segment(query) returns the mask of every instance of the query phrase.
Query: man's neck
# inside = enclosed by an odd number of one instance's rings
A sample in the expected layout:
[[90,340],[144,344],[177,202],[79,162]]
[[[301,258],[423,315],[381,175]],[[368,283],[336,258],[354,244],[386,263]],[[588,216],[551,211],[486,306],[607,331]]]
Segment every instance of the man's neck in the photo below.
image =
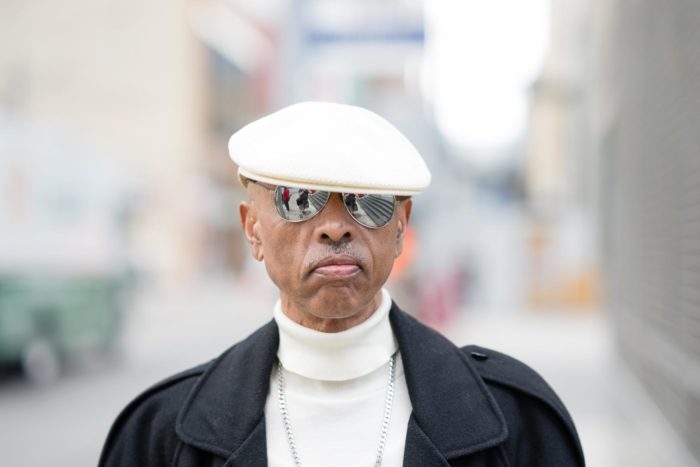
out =
[[381,294],[381,303],[368,319],[342,332],[331,333],[318,331],[302,325],[290,319],[283,311],[280,300],[275,306],[273,314],[279,329],[279,338],[278,357],[284,368],[296,374],[316,380],[333,381],[347,380],[368,374],[387,363],[398,347],[392,331],[389,316],[391,305],[391,298],[388,292],[383,290]]

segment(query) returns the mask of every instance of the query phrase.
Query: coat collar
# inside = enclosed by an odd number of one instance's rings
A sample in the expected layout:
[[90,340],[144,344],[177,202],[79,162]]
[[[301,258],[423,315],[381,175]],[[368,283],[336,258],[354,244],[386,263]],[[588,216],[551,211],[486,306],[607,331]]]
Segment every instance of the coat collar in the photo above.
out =
[[[471,453],[501,443],[507,436],[506,424],[498,406],[474,368],[459,349],[441,335],[419,323],[393,304],[390,313],[390,321],[398,342],[403,361],[408,389],[413,411],[409,422],[404,463],[411,459],[427,459],[447,466],[446,460]],[[278,329],[273,320],[245,339],[231,348],[209,366],[189,395],[178,416],[176,430],[179,437],[186,443],[228,459],[226,465],[266,466],[266,444],[264,408],[269,388],[269,383],[279,341]]]

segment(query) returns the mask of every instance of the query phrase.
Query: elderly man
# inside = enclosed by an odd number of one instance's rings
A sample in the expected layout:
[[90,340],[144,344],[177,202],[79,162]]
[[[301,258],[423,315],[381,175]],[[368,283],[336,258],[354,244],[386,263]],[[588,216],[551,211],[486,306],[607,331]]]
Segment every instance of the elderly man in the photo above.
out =
[[241,222],[254,259],[263,262],[280,295],[270,322],[213,361],[174,376],[154,386],[132,402],[117,419],[107,439],[100,462],[104,466],[445,466],[560,467],[585,465],[572,419],[553,391],[533,370],[506,355],[474,346],[459,348],[401,311],[383,287],[401,249],[412,206],[411,196],[428,186],[431,177],[422,159],[410,142],[387,121],[363,108],[314,102],[293,105],[246,126],[231,137],[229,148],[249,197],[240,207]]

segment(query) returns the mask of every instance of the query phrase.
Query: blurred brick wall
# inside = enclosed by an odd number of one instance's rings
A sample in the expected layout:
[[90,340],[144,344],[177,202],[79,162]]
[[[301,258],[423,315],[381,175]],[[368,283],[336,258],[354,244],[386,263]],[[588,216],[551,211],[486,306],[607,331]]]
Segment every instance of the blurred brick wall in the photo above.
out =
[[612,312],[621,352],[696,456],[700,459],[700,3],[695,0],[658,1],[650,0],[632,2],[603,0],[596,2],[592,17],[591,53],[592,113],[596,121],[593,134],[601,163],[603,239],[608,303]]

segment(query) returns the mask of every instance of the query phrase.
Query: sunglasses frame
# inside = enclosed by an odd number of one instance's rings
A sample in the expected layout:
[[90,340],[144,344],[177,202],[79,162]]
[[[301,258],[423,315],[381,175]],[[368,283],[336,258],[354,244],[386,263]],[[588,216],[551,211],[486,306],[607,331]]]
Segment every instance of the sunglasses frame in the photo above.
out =
[[[275,202],[275,207],[278,214],[282,219],[288,222],[295,223],[303,222],[311,219],[321,212],[325,207],[333,194],[337,193],[341,196],[341,200],[346,210],[356,223],[364,227],[371,229],[376,229],[384,227],[388,225],[396,211],[396,206],[402,201],[395,195],[378,195],[381,196],[391,196],[393,199],[391,215],[383,225],[367,225],[356,218],[348,205],[345,201],[345,195],[353,194],[357,195],[361,194],[365,196],[371,196],[374,194],[369,194],[346,192],[334,192],[322,190],[314,190],[318,192],[328,193],[328,196],[324,204],[315,212],[303,219],[287,219],[280,210],[279,203]],[[248,179],[249,182],[255,183],[266,189],[274,192],[275,198],[281,196],[281,192],[285,187],[281,185],[272,185],[260,182],[252,179]],[[308,191],[312,190],[307,188],[293,187],[285,186],[290,189],[303,189]]]

